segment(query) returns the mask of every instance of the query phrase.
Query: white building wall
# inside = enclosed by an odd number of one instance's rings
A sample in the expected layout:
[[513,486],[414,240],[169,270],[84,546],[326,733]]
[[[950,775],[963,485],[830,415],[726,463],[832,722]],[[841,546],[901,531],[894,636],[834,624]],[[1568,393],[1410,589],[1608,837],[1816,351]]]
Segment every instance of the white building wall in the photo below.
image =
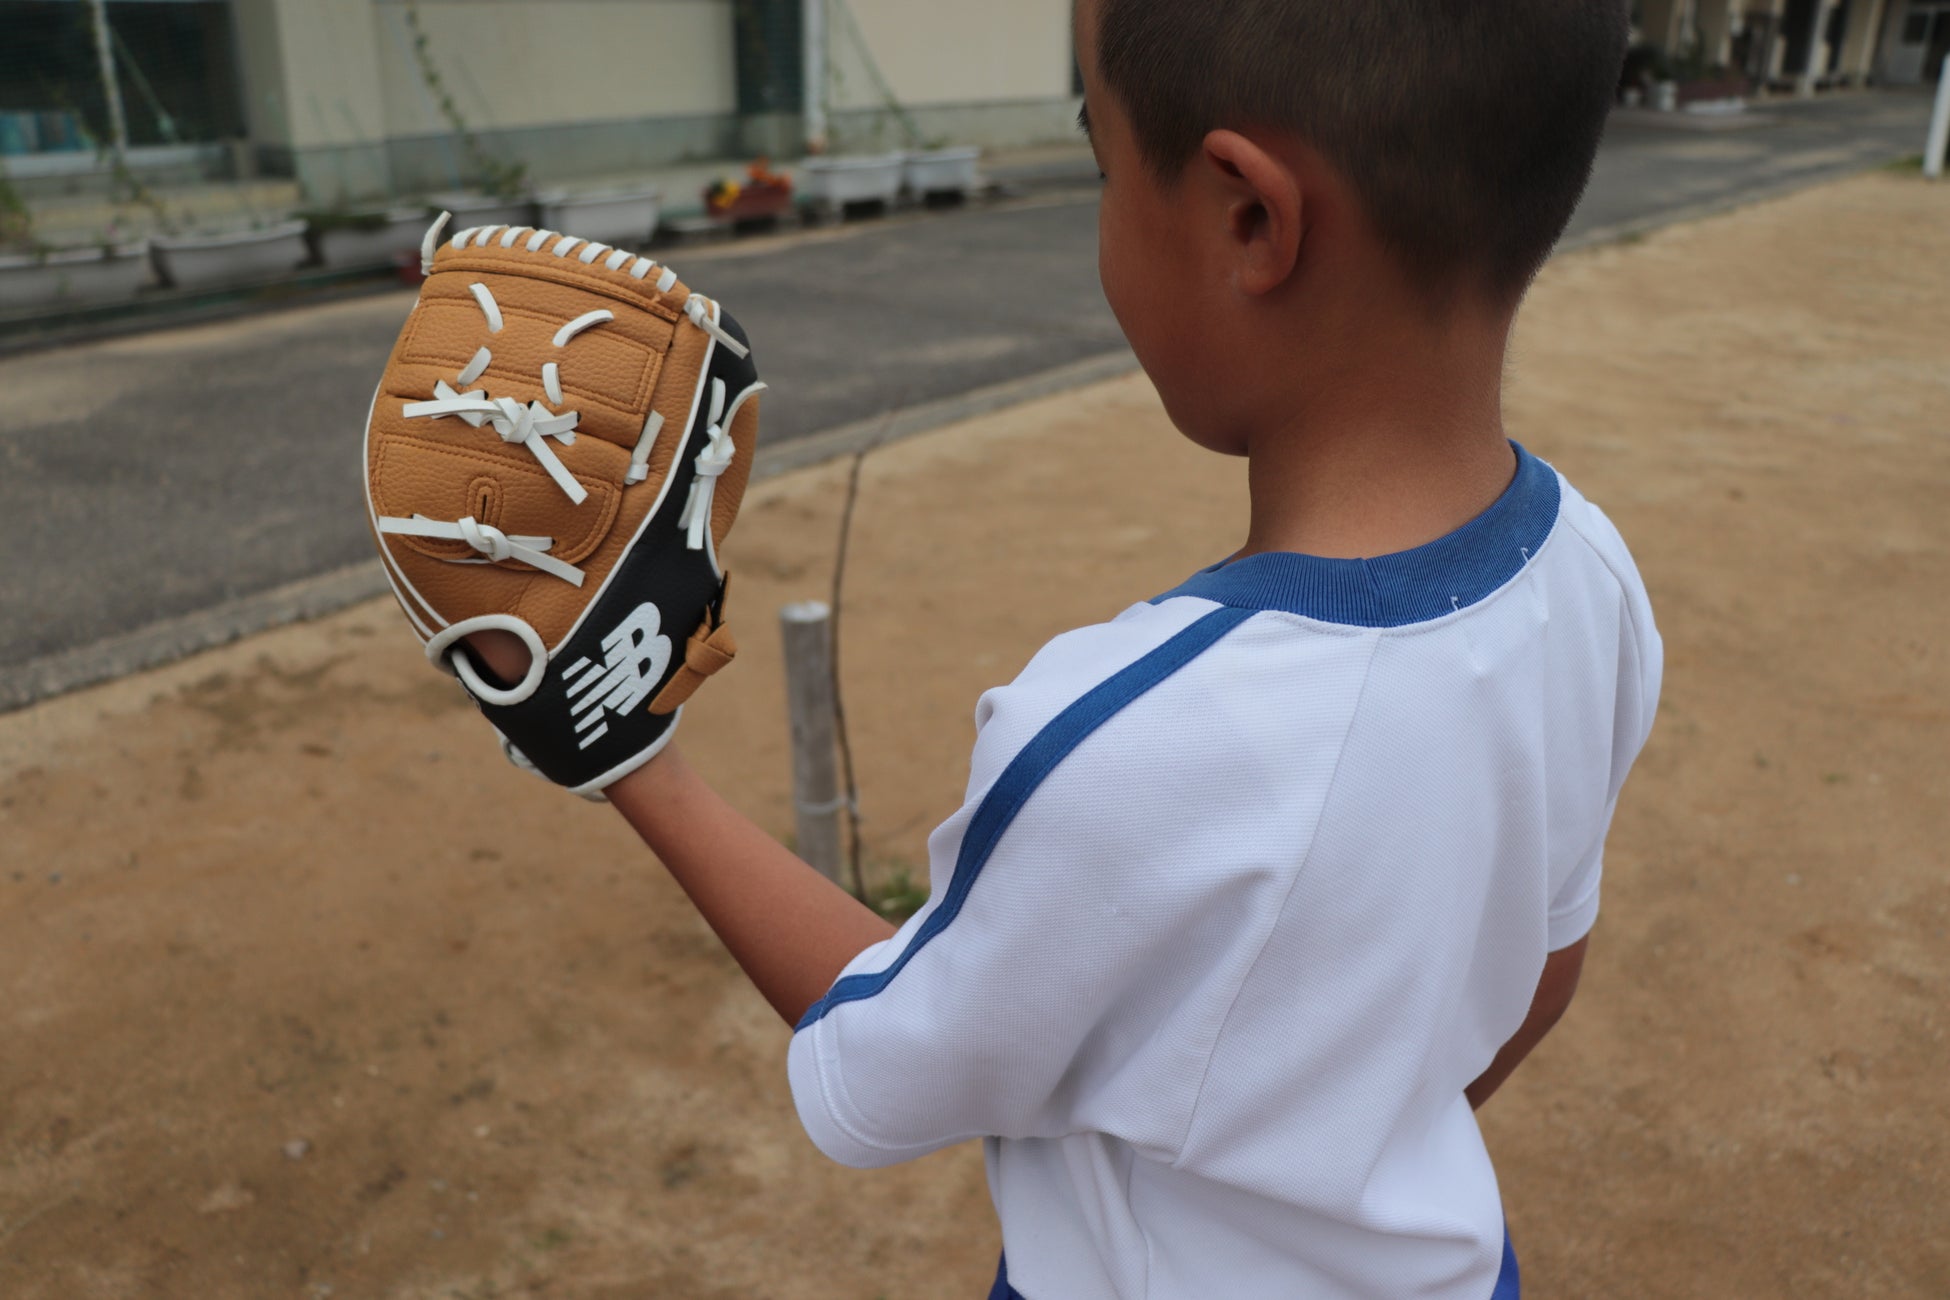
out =
[[[1074,139],[1073,56],[1069,0],[987,0],[981,4],[942,0],[828,0],[829,124],[833,147],[844,152],[947,143],[1006,147]],[[900,114],[889,111],[880,88],[882,81],[902,107]]]
[[[731,0],[557,0],[510,3],[505,0],[446,0],[417,6],[431,60],[462,114],[478,129],[497,130],[662,116],[688,116],[732,112],[736,103]],[[415,135],[448,130],[421,75],[403,5],[399,0],[363,0],[382,81],[386,134]],[[320,0],[282,0],[288,5],[312,6]]]
[[[796,150],[797,113],[738,117],[736,18],[741,0],[420,0],[414,8],[440,88],[426,84],[404,0],[234,0],[252,139],[264,168],[295,174],[314,203],[361,202],[455,188],[486,174],[483,158],[520,171],[531,186],[649,171],[677,160]],[[1069,0],[828,0],[830,134],[839,150],[950,143],[1008,147],[1068,138],[1074,133]],[[460,140],[438,102],[444,91],[478,146]],[[902,107],[889,111],[883,83]]]
[[879,101],[852,34],[856,30],[899,100],[910,106],[1064,98],[1070,94],[1072,53],[1069,0],[987,0],[979,4],[953,0],[830,0],[829,45],[835,72],[832,101],[836,109],[869,107]]

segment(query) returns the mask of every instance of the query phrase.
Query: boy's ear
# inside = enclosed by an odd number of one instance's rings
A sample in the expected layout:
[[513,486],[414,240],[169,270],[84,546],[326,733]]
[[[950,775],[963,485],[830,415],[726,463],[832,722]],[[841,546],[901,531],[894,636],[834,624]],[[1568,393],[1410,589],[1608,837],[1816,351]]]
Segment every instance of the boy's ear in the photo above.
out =
[[1224,129],[1208,133],[1203,142],[1202,160],[1211,179],[1218,185],[1225,205],[1226,234],[1236,262],[1238,289],[1252,295],[1266,294],[1286,282],[1295,268],[1303,235],[1304,202],[1299,179],[1291,167],[1242,134]]

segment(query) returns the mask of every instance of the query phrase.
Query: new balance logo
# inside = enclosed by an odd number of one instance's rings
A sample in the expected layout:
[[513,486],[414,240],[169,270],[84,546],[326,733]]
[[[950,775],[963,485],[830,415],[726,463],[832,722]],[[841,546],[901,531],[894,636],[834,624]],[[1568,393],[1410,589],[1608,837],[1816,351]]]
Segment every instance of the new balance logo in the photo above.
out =
[[672,652],[671,640],[660,632],[660,614],[655,604],[642,603],[603,639],[604,663],[598,664],[585,657],[567,669],[568,691],[576,732],[581,735],[578,749],[587,749],[607,732],[606,712],[626,715],[643,705],[669,665]]

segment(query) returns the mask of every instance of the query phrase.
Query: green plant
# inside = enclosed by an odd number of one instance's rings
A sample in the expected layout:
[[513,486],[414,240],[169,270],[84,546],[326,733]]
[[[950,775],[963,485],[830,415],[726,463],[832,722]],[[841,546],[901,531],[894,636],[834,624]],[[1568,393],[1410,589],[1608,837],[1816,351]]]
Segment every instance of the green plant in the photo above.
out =
[[[913,148],[921,146],[923,139],[919,127],[895,94],[875,58],[846,0],[827,0],[828,15],[838,20],[830,25],[829,30],[837,30],[852,45],[880,101],[866,128],[874,147],[880,148],[890,122],[898,128],[906,147]],[[829,58],[827,68],[829,86],[835,93],[844,89],[844,76],[837,62]]]
[[0,250],[15,249],[38,253],[43,250],[34,232],[33,216],[6,173],[4,168],[0,168]]
[[124,152],[113,145],[105,124],[94,118],[87,107],[75,101],[63,87],[41,82],[51,101],[57,108],[73,114],[86,140],[93,146],[97,161],[107,167],[114,183],[112,191],[118,204],[136,206],[148,209],[156,225],[166,231],[174,228],[165,204],[130,167]]
[[496,197],[515,198],[525,193],[526,165],[494,157],[484,147],[455,102],[431,56],[429,39],[421,22],[417,0],[406,0],[403,9],[416,63],[422,79],[463,148],[483,190]]

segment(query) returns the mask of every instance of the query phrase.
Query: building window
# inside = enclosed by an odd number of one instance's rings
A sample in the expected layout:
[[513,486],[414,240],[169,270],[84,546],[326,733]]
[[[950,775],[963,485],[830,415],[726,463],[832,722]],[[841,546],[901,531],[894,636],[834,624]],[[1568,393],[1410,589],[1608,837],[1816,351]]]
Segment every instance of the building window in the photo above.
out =
[[1921,44],[1926,40],[1932,14],[1928,11],[1920,11],[1912,9],[1906,15],[1902,32],[1902,43],[1913,45]]
[[[128,142],[133,146],[207,142],[244,135],[229,0],[109,0],[106,7],[111,53]],[[0,0],[0,154],[73,152],[107,146],[116,137],[89,5],[71,0]]]
[[737,104],[740,115],[799,113],[803,107],[803,59],[802,6],[798,0],[734,0],[734,28]]

